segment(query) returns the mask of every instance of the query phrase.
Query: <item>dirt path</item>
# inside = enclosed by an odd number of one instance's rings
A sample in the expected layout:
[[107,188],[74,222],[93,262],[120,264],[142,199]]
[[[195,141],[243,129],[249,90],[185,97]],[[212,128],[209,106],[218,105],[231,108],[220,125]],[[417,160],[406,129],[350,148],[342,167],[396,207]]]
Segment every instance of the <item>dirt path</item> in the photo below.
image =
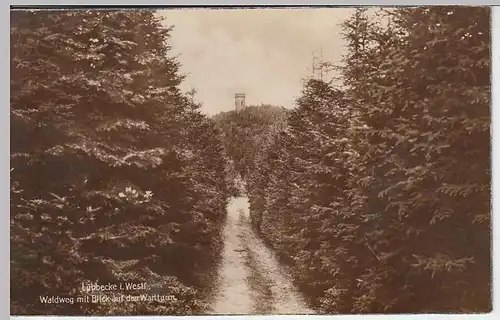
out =
[[248,202],[246,197],[232,198],[228,206],[228,217],[224,233],[225,245],[222,264],[219,273],[220,282],[218,293],[212,306],[212,314],[314,314],[314,311],[308,308],[302,298],[292,284],[290,277],[284,271],[273,254],[251,229],[248,213]]

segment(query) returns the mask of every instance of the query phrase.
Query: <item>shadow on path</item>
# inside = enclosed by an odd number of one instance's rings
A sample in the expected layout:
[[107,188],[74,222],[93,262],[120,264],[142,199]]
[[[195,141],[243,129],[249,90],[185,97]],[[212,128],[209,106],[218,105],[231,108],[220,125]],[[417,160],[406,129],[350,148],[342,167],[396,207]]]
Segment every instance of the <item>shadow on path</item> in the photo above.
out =
[[262,315],[279,314],[316,314],[313,310],[308,307],[292,283],[290,276],[286,273],[272,252],[265,246],[263,241],[255,234],[250,225],[249,218],[248,201],[245,196],[231,199],[228,208],[228,215],[224,233],[225,246],[223,253],[223,259],[219,273],[219,289],[212,307],[211,314],[258,314]]

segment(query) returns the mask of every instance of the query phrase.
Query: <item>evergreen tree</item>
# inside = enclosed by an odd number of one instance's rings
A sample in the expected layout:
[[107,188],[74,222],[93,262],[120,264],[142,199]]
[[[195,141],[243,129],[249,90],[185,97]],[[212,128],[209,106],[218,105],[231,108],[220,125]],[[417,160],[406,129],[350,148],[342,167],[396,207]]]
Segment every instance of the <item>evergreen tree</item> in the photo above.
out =
[[[200,290],[209,285],[200,272],[213,269],[213,257],[220,249],[220,232],[228,194],[223,175],[225,164],[213,125],[179,89],[182,78],[177,60],[169,57],[169,29],[164,29],[152,11],[49,11],[19,12],[11,14],[11,164],[12,168],[11,227],[12,268],[11,295],[13,314],[187,314],[200,311]],[[178,300],[170,303],[86,304],[51,305],[40,303],[39,295],[81,296],[81,283],[86,281],[104,283],[147,282],[155,286],[158,293],[174,295]]]
[[315,79],[307,80],[297,108],[288,113],[286,129],[260,154],[254,175],[256,182],[249,191],[252,215],[260,233],[290,265],[295,279],[317,309],[327,313],[485,312],[491,309],[490,178],[489,148],[490,98],[489,8],[480,7],[420,7],[382,10],[382,17],[388,24],[372,19],[374,13],[360,8],[344,24],[344,34],[348,44],[348,53],[340,70],[344,81],[342,90],[336,89],[324,81]]
[[[346,79],[354,79],[350,83],[350,95],[358,101],[353,103],[368,129],[364,131],[368,147],[362,148],[360,163],[364,169],[356,179],[360,182],[355,190],[361,190],[362,206],[358,208],[367,242],[377,261],[359,276],[361,291],[353,307],[356,312],[472,312],[485,311],[490,308],[490,259],[489,186],[490,180],[489,147],[490,95],[489,70],[489,9],[478,7],[426,7],[396,10],[390,13],[391,23],[387,29],[374,28],[371,36],[374,46],[364,49],[363,54],[380,67],[376,72],[365,71],[362,77],[356,78],[357,68],[348,64],[344,73]],[[358,49],[351,44],[351,54]],[[352,28],[351,33],[360,33],[358,29]]]

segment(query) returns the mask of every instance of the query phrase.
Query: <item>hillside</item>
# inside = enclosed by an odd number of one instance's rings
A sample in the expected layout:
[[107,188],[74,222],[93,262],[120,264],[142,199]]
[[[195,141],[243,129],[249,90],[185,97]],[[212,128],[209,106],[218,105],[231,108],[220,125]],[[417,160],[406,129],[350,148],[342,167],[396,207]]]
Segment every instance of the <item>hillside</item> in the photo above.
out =
[[234,168],[241,176],[246,177],[254,170],[262,149],[266,145],[270,144],[279,131],[286,126],[286,109],[270,105],[261,105],[259,106],[248,106],[243,110],[239,112],[234,111],[222,112],[213,117],[225,151],[227,155],[234,165]]

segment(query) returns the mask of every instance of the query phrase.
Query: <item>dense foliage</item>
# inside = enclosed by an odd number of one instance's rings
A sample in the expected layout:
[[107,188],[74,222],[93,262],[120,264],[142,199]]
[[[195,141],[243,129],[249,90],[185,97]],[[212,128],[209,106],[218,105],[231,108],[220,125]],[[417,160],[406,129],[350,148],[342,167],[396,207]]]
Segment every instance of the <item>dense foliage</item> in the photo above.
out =
[[491,310],[490,113],[490,9],[485,7],[455,7],[403,8],[382,12],[383,19],[372,19],[374,13],[359,8],[343,25],[349,51],[340,70],[345,83],[339,89],[324,80],[307,79],[297,107],[287,114],[287,127],[265,143],[259,143],[259,155],[256,163],[245,177],[250,198],[253,223],[272,247],[291,265],[296,281],[316,308],[326,313],[357,313],[486,312]]
[[[176,60],[169,57],[169,30],[163,27],[152,11],[16,11],[11,16],[11,314],[84,314],[103,315],[192,314],[202,312],[202,299],[208,290],[221,245],[221,232],[228,195],[222,149],[212,120],[200,114],[197,105],[178,88],[182,80]],[[81,296],[81,282],[101,283],[146,282],[158,293],[175,296],[176,301],[131,303],[85,304],[42,304],[38,296]]]
[[236,171],[244,177],[256,169],[255,165],[262,154],[262,147],[267,144],[272,140],[274,135],[285,126],[286,118],[286,113],[284,108],[270,105],[262,105],[258,106],[248,106],[244,109],[238,112],[234,111],[222,112],[214,116],[214,120],[226,153],[232,162]]

